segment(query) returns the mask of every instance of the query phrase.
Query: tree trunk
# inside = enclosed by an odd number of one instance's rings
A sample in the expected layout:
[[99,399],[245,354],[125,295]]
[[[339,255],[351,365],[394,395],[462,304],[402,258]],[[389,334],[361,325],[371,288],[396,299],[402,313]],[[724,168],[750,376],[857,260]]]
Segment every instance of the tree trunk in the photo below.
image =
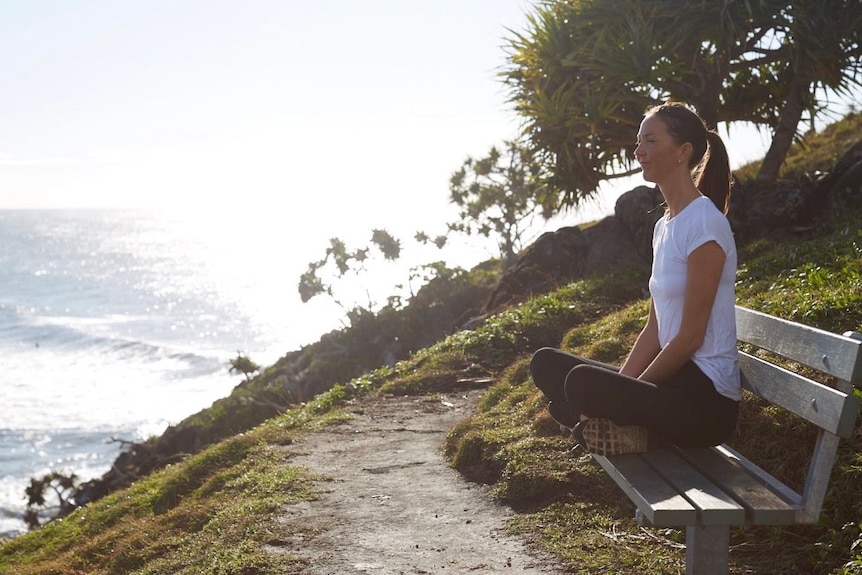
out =
[[755,180],[760,183],[774,183],[777,179],[779,171],[791,146],[804,110],[807,97],[811,88],[812,76],[808,71],[798,71],[793,77],[791,88],[788,92],[788,98],[782,110],[778,124],[775,129],[772,141]]

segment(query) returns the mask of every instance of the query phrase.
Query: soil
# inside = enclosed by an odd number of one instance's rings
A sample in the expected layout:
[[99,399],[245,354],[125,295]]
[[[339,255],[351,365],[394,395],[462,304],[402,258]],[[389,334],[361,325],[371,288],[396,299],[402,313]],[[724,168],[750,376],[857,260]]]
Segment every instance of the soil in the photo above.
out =
[[507,533],[506,526],[515,513],[492,500],[486,487],[468,482],[450,467],[440,451],[445,435],[454,424],[471,413],[481,392],[473,391],[426,397],[367,398],[353,405],[353,419],[310,434],[289,448],[293,463],[307,467],[311,473],[321,478],[318,485],[322,492],[319,499],[288,507],[280,520],[303,527],[282,550],[309,560],[301,575],[377,574],[381,575],[434,574],[556,574],[565,572],[551,555],[535,548],[530,542]]

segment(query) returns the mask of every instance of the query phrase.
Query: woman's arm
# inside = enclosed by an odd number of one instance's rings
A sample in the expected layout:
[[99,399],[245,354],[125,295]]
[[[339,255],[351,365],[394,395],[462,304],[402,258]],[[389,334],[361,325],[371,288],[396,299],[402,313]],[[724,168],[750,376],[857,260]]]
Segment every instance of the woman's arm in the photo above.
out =
[[651,299],[650,303],[648,319],[644,327],[638,336],[634,345],[622,367],[620,373],[628,376],[637,378],[655,358],[661,350],[658,335],[658,330],[654,306]]
[[726,256],[721,247],[714,241],[710,241],[695,249],[689,256],[687,262],[686,286],[684,298],[681,325],[678,334],[655,357],[649,365],[640,375],[640,379],[657,383],[677,372],[694,354],[702,345],[713,304],[716,295]]

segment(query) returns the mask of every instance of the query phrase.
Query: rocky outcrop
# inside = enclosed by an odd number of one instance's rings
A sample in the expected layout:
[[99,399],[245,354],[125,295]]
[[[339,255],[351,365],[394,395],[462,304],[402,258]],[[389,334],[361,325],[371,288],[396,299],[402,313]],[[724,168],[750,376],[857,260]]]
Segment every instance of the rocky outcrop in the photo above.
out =
[[656,221],[664,214],[664,200],[659,189],[654,186],[640,186],[618,197],[615,207],[615,215],[623,224],[633,243],[638,255],[645,261],[649,263],[652,259],[652,251],[651,246],[653,230]]
[[536,242],[520,253],[517,260],[503,275],[486,300],[482,312],[483,316],[494,313],[502,308],[537,294],[549,292],[569,282],[615,269],[647,268],[652,264],[651,244],[653,227],[663,212],[661,192],[655,187],[640,186],[621,195],[615,203],[615,214],[593,223],[567,227],[543,234]]
[[824,189],[820,192],[828,195],[828,201],[825,208],[831,213],[840,213],[849,208],[859,206],[862,201],[862,140],[849,148],[849,149],[838,161],[834,169],[823,179]]
[[490,313],[535,294],[547,293],[574,279],[615,269],[649,265],[650,260],[644,257],[638,248],[630,231],[621,219],[615,216],[611,216],[591,225],[566,227],[542,235],[529,247],[521,253],[515,263],[504,274],[488,296],[483,307],[483,313]]

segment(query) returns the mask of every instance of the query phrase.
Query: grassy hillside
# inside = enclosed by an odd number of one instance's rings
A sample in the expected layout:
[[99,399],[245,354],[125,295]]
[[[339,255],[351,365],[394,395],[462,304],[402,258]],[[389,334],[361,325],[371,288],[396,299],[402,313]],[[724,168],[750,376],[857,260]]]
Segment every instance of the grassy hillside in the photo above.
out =
[[[282,505],[315,498],[314,485],[301,469],[289,466],[281,447],[345,415],[348,400],[367,394],[428,394],[470,387],[488,387],[478,412],[449,432],[445,450],[454,467],[469,479],[491,485],[493,496],[518,511],[512,529],[533,536],[538,544],[560,556],[575,572],[680,573],[684,559],[684,532],[671,529],[643,529],[634,522],[632,504],[595,463],[571,454],[572,440],[560,434],[530,380],[527,367],[531,351],[548,344],[606,361],[621,362],[646,318],[648,304],[641,294],[647,278],[639,272],[621,272],[568,285],[490,318],[478,329],[454,334],[391,367],[378,369],[336,387],[302,406],[275,417],[249,431],[228,438],[73,513],[70,517],[0,545],[0,573],[30,574],[69,573],[214,573],[244,575],[297,572],[303,560],[290,554],[266,551],[302,531],[303,526],[272,521]],[[836,215],[802,235],[756,241],[740,250],[739,304],[832,331],[862,330],[862,206]],[[853,438],[843,441],[821,523],[799,528],[740,529],[732,532],[733,573],[862,573],[862,425],[858,424]],[[793,487],[800,486],[805,463],[797,460],[800,445],[812,442],[812,430],[745,399],[739,429],[731,443]],[[862,139],[862,129],[854,123],[855,140]]]

